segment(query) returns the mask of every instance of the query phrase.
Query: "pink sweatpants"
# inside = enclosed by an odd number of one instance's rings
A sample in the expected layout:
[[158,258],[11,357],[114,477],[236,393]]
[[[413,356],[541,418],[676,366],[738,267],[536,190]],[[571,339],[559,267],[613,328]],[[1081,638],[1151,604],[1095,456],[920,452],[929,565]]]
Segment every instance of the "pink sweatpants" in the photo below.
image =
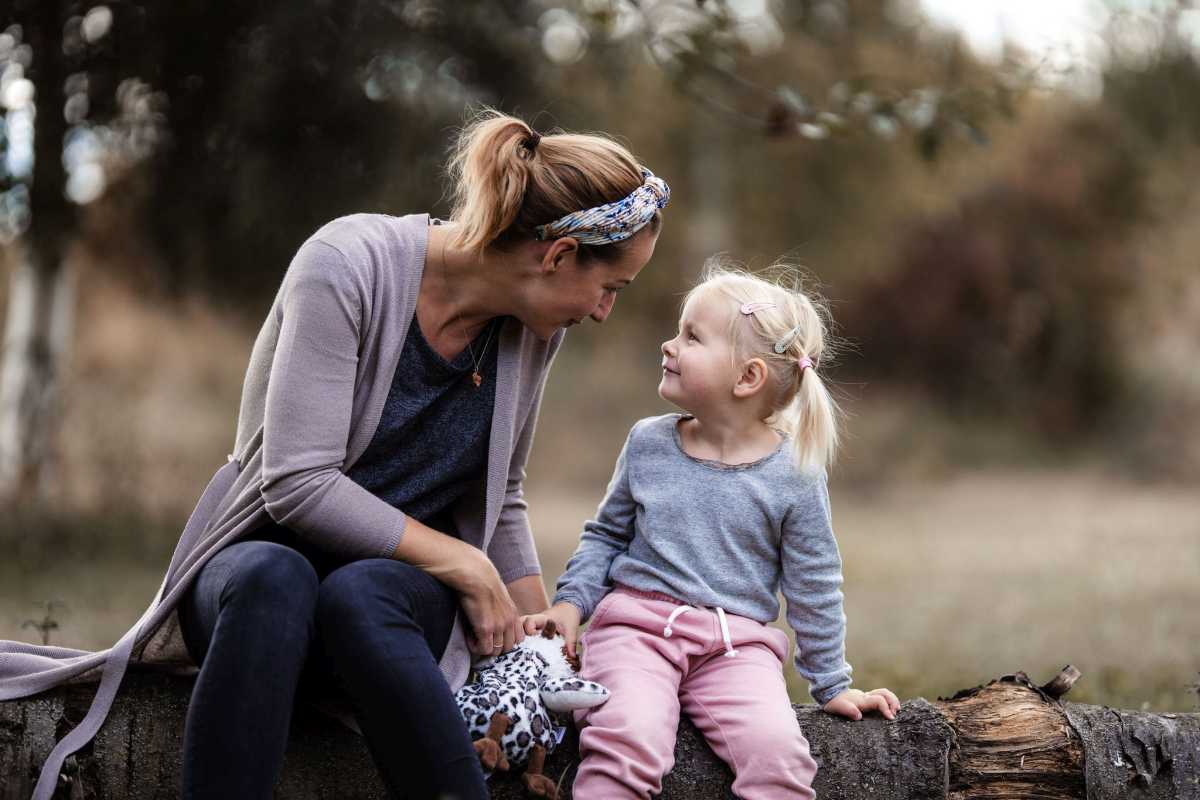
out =
[[735,773],[733,792],[744,800],[815,799],[811,785],[817,769],[788,698],[781,665],[788,655],[788,639],[784,631],[738,615],[724,614],[729,637],[725,636],[717,610],[686,606],[667,596],[619,586],[603,598],[583,636],[582,677],[605,684],[612,694],[600,707],[574,712],[580,732],[581,763],[572,791],[577,800],[613,800],[617,798],[647,798],[662,791],[662,778],[672,768],[680,711],[684,711],[706,738],[713,750]]

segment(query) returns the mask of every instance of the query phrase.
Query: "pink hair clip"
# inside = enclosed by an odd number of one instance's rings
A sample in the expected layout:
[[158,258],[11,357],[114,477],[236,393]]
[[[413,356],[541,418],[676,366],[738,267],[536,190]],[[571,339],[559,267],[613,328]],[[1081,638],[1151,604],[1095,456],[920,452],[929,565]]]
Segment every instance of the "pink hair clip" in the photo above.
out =
[[772,302],[748,302],[741,305],[740,312],[744,315],[748,315],[752,314],[756,311],[768,308],[773,308],[776,304]]

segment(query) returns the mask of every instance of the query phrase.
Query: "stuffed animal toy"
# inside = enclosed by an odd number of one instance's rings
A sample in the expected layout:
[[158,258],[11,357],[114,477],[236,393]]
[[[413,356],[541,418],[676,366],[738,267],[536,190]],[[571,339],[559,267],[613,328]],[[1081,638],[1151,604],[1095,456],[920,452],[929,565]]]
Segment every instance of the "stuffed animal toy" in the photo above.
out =
[[490,776],[495,769],[506,771],[512,766],[528,765],[523,781],[528,791],[535,796],[557,800],[557,789],[553,781],[542,773],[545,756],[554,750],[560,738],[551,719],[551,713],[561,713],[601,705],[609,696],[608,690],[600,684],[578,678],[579,660],[567,657],[564,639],[550,622],[540,635],[527,637],[514,649],[497,657],[484,658],[473,665],[478,678],[458,691],[456,699],[473,738],[485,772]]

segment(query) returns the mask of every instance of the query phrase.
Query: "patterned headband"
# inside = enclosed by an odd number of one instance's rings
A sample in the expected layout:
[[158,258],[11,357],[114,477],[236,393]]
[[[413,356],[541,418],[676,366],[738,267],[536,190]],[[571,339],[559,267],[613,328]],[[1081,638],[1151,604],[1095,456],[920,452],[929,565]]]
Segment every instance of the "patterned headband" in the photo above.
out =
[[535,233],[538,240],[544,240],[567,236],[575,237],[580,243],[596,245],[612,243],[626,239],[641,230],[653,217],[656,211],[665,207],[670,200],[670,189],[665,182],[643,167],[641,171],[644,179],[643,184],[626,197],[614,202],[568,214],[553,222],[535,227]]

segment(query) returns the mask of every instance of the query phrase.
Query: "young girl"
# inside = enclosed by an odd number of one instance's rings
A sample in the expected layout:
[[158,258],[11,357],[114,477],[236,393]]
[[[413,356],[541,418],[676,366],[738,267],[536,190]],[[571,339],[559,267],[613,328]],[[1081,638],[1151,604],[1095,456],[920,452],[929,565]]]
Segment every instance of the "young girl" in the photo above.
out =
[[687,412],[643,419],[634,425],[621,452],[607,494],[558,583],[552,609],[528,618],[527,630],[539,629],[551,618],[563,630],[572,656],[580,622],[592,619],[584,637],[582,677],[606,684],[612,695],[604,705],[577,713],[582,761],[572,792],[581,800],[645,797],[661,792],[663,776],[671,769],[680,710],[686,713],[736,775],[732,790],[740,798],[814,798],[811,786],[817,768],[790,704],[781,668],[789,647],[785,632],[770,625],[779,615],[776,593],[781,587],[797,642],[796,667],[825,711],[855,719],[873,708],[892,720],[901,704],[887,688],[866,693],[850,687],[851,668],[845,661],[840,557],[831,527],[825,471],[837,444],[835,408],[817,371],[827,336],[822,316],[808,296],[757,276],[709,264],[702,282],[687,295],[676,337],[663,343],[660,396]]

